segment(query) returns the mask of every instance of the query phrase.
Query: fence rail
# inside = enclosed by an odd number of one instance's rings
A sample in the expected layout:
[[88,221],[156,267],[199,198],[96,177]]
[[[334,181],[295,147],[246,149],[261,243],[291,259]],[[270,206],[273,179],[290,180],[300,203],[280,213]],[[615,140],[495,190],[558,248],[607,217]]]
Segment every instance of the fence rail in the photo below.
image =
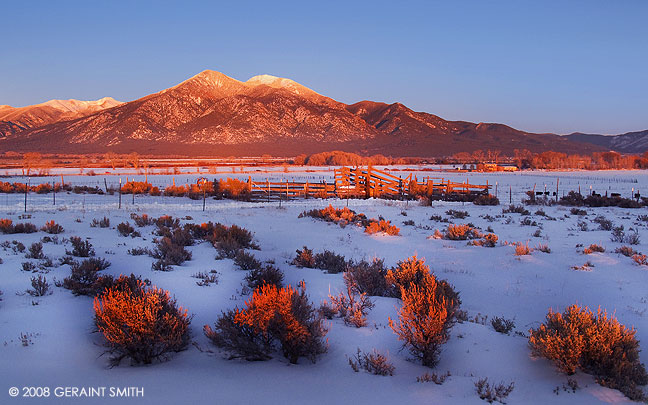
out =
[[463,183],[452,182],[441,178],[424,177],[420,181],[411,174],[404,178],[398,177],[386,172],[369,167],[365,168],[359,167],[353,168],[343,167],[335,170],[333,183],[322,182],[290,182],[252,181],[251,177],[248,178],[249,189],[254,199],[260,200],[281,198],[285,199],[298,198],[326,198],[330,197],[347,198],[381,198],[400,199],[409,198],[423,193],[431,197],[440,199],[451,196],[479,194],[487,194],[491,187],[488,183],[484,185],[474,185],[467,182]]

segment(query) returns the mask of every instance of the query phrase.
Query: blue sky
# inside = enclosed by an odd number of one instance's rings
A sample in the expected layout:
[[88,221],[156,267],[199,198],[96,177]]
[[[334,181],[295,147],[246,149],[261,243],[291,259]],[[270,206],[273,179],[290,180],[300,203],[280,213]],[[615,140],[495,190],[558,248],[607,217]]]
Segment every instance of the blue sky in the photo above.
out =
[[480,1],[409,2],[379,1],[262,2],[72,1],[31,1],[2,3],[3,22],[0,26],[0,104],[23,106],[55,98],[97,99],[108,95],[123,101],[133,100],[176,84],[205,69],[217,70],[242,81],[261,73],[287,77],[342,102],[351,103],[365,99],[388,102],[401,102],[414,110],[430,112],[447,119],[480,122],[501,122],[526,131],[565,133],[577,131],[608,134],[648,129],[648,1]]

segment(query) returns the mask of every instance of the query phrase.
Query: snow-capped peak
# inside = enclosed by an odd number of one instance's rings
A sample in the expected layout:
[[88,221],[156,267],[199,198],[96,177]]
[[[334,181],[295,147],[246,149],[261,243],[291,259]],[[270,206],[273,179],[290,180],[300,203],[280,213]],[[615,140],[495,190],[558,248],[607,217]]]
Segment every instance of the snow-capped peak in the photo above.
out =
[[64,100],[50,100],[39,105],[48,106],[66,112],[76,112],[84,110],[97,110],[114,107],[123,103],[118,101],[117,101],[110,97],[105,97],[98,100],[94,100],[88,101],[72,99]]

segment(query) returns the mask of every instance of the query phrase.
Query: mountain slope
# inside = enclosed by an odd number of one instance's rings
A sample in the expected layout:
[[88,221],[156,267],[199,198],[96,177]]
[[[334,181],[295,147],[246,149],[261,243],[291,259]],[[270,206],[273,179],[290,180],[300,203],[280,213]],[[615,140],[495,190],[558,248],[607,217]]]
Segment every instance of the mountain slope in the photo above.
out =
[[414,111],[399,103],[389,104],[365,101],[350,105],[333,100],[289,79],[260,75],[243,82],[214,71],[206,70],[170,88],[139,99],[70,119],[64,114],[78,114],[83,108],[68,104],[66,113],[55,102],[39,106],[41,113],[26,125],[4,120],[4,130],[13,134],[0,143],[5,150],[25,151],[30,150],[80,153],[113,151],[158,154],[213,155],[248,155],[270,154],[286,156],[337,149],[354,152],[379,153],[396,156],[438,156],[479,149],[499,150],[508,154],[515,149],[528,149],[534,151],[554,150],[585,153],[604,149],[596,145],[579,143],[551,134],[533,134],[519,131],[505,125],[449,121],[428,113]]
[[624,153],[643,153],[648,151],[648,130],[632,132],[630,132],[623,134],[610,136],[606,135],[587,134],[581,133],[575,133],[565,136],[568,140],[579,142],[593,144],[611,150]]
[[567,153],[584,153],[599,150],[598,146],[568,140],[553,134],[538,134],[523,132],[502,124],[490,123],[474,123],[462,121],[447,121],[435,115],[423,112],[416,112],[399,103],[389,104],[363,101],[347,106],[348,110],[361,117],[369,124],[382,133],[378,138],[378,147],[370,147],[366,152],[382,149],[397,148],[409,155],[414,155],[418,152],[422,155],[449,155],[460,151],[471,152],[478,149],[489,150],[499,150],[506,154],[512,154],[515,149],[528,149],[532,151],[558,150]]
[[95,101],[65,100],[51,100],[40,104],[16,108],[6,105],[0,106],[0,139],[5,138],[22,131],[61,121],[69,120],[89,115],[93,113],[123,104],[110,97],[106,97]]

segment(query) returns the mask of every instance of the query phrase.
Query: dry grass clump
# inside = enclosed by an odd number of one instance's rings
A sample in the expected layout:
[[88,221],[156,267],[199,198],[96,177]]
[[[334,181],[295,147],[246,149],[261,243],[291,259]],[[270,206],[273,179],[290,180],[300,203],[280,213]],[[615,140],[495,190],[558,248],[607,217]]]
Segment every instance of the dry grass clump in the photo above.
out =
[[45,277],[41,275],[31,277],[31,284],[32,288],[25,291],[27,293],[32,296],[37,297],[45,296],[52,294],[51,287],[49,283]]
[[340,208],[335,208],[329,204],[325,209],[314,209],[309,211],[305,211],[300,214],[298,218],[311,217],[329,222],[335,223],[342,227],[351,224],[364,227],[367,234],[384,233],[390,235],[399,235],[400,229],[382,218],[378,220],[374,219],[369,219],[362,213],[358,214],[347,207]]
[[636,254],[639,254],[639,252],[635,251],[632,247],[628,246],[622,246],[620,247],[615,249],[615,253],[618,253],[623,255],[627,257],[631,257]]
[[142,227],[150,225],[152,225],[155,223],[154,219],[146,214],[142,214],[141,216],[135,213],[131,213],[130,217],[135,223],[138,227]]
[[89,257],[95,255],[95,251],[91,243],[87,239],[83,240],[79,237],[74,236],[70,238],[70,242],[73,248],[71,251],[66,250],[66,254],[78,257]]
[[595,244],[591,244],[587,249],[586,247],[583,251],[583,254],[590,254],[595,252],[599,252],[601,253],[605,252],[605,248],[599,245]]
[[352,325],[358,328],[366,326],[367,322],[366,316],[369,310],[374,307],[374,303],[371,301],[366,293],[360,293],[354,288],[352,284],[346,283],[347,289],[346,294],[341,292],[336,296],[329,295],[329,299],[331,300],[331,307],[336,314],[343,318],[346,325]]
[[490,384],[487,378],[482,378],[475,383],[475,388],[478,396],[489,403],[498,402],[505,404],[504,400],[514,389],[514,384],[512,381],[508,386],[503,383],[495,384]]
[[307,248],[307,246],[303,246],[303,249],[299,250],[300,249],[296,250],[296,256],[293,260],[291,264],[301,268],[314,268],[315,264],[314,256],[312,250]]
[[103,277],[99,276],[99,272],[110,266],[110,263],[104,259],[93,257],[82,261],[81,263],[75,261],[70,264],[71,268],[71,272],[70,276],[65,278],[63,282],[63,287],[72,291],[74,295],[80,295],[95,296],[105,286],[106,282]]
[[497,197],[491,194],[485,194],[479,196],[473,200],[473,204],[478,205],[483,205],[494,206],[499,205],[500,201]]
[[589,261],[587,261],[587,262],[580,266],[575,265],[570,267],[572,270],[579,271],[592,271],[592,269],[596,266]]
[[517,213],[521,215],[530,215],[530,212],[522,205],[514,205],[512,204],[502,210],[502,213]]
[[458,219],[463,219],[470,216],[468,212],[459,210],[450,209],[445,212],[445,214],[453,218]]
[[110,227],[110,219],[104,216],[102,219],[93,219],[90,225],[91,227],[95,227],[106,228]]
[[420,383],[434,382],[434,383],[438,385],[442,385],[449,376],[451,376],[451,373],[449,371],[443,374],[438,374],[434,373],[430,374],[427,372],[420,376],[417,376],[416,381]]
[[179,265],[192,258],[192,253],[184,248],[185,246],[175,243],[173,239],[165,236],[157,241],[156,246],[151,255],[158,260],[152,264],[152,269],[159,271],[170,271],[172,265]]
[[128,221],[127,222],[123,222],[117,225],[117,229],[118,233],[122,236],[125,236],[138,237],[142,235],[132,227]]
[[296,250],[296,255],[291,264],[298,267],[325,269],[328,273],[335,274],[346,271],[348,265],[344,256],[336,254],[334,252],[326,250],[321,253],[314,254],[312,250],[304,246],[302,250]]
[[640,241],[639,233],[636,229],[630,228],[628,233],[625,232],[623,224],[619,226],[613,228],[611,234],[611,241],[616,242],[633,245],[638,245]]
[[262,268],[262,263],[258,260],[256,258],[253,254],[245,252],[244,250],[239,250],[236,255],[234,259],[234,264],[238,266],[242,270],[256,270]]
[[348,359],[349,364],[354,371],[358,373],[361,368],[372,374],[384,376],[392,376],[395,368],[389,361],[388,357],[380,353],[374,348],[371,353],[364,353],[358,347],[356,355]]
[[517,256],[530,255],[533,250],[533,249],[529,247],[529,243],[527,240],[527,242],[523,244],[522,242],[512,243],[515,247],[515,256]]
[[489,233],[487,234],[482,236],[482,239],[474,240],[473,240],[467,243],[470,245],[477,246],[489,247],[493,247],[497,246],[498,238],[497,234]]
[[600,309],[595,314],[586,307],[582,308],[577,305],[572,305],[561,314],[550,310],[546,317],[546,321],[539,328],[530,330],[529,342],[533,355],[552,360],[559,370],[569,375],[574,374],[579,369],[596,377],[599,384],[619,390],[632,400],[644,400],[644,395],[639,386],[648,384],[648,374],[639,357],[639,343],[635,337],[636,331],[621,324],[616,319]]
[[638,265],[648,265],[648,258],[646,255],[637,253],[637,254],[632,255],[632,260]]
[[279,288],[283,287],[284,274],[281,270],[271,265],[267,265],[263,267],[252,269],[245,278],[248,287],[254,290],[264,285],[273,285]]
[[298,218],[309,216],[314,218],[336,223],[343,227],[348,224],[357,223],[361,223],[366,220],[366,216],[363,214],[356,214],[354,210],[350,210],[347,206],[340,209],[336,208],[329,204],[325,209],[314,209],[309,211],[305,211],[300,214]]

